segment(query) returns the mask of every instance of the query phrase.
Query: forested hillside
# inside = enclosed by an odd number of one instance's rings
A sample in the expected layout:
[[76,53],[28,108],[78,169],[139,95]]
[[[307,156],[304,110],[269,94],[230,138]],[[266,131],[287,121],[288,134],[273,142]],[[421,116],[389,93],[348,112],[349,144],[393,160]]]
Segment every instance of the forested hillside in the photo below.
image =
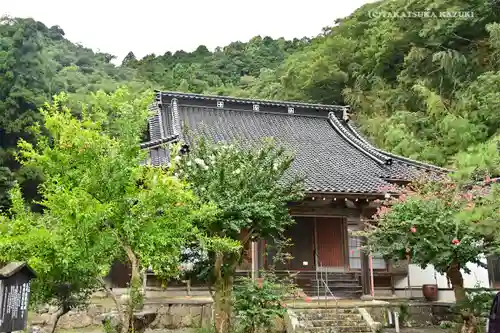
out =
[[288,41],[282,38],[275,40],[269,37],[256,36],[247,42],[234,42],[224,47],[220,47],[211,52],[202,44],[193,52],[189,53],[182,51],[178,51],[173,54],[168,52],[161,56],[149,55],[138,61],[132,51],[126,56],[122,63],[123,67],[136,68],[140,76],[152,81],[164,89],[198,93],[232,93],[239,88],[244,89],[258,78],[264,78],[285,61],[288,56],[302,50],[311,43],[311,39],[305,38]]
[[[38,107],[55,93],[67,91],[75,105],[97,90],[113,91],[118,85],[127,85],[136,91],[152,87],[180,91],[351,105],[357,122],[365,133],[379,146],[395,153],[445,166],[458,167],[468,174],[499,173],[500,161],[496,146],[500,133],[500,4],[498,0],[386,0],[364,6],[348,17],[338,21],[335,26],[326,28],[313,39],[299,37],[291,41],[257,36],[247,42],[235,42],[210,52],[203,44],[193,52],[178,51],[136,59],[133,50],[124,58],[121,67],[111,64],[112,55],[93,51],[64,39],[64,31],[59,26],[49,27],[32,19],[3,18],[0,23],[0,206],[5,201],[4,190],[15,177],[21,180],[38,178],[33,170],[20,170],[13,157],[17,140],[22,137],[30,139],[29,126],[39,119]],[[390,14],[430,10],[437,17],[396,17]],[[34,193],[36,182],[23,182],[26,192]],[[439,18],[440,12],[467,13]]]
[[0,207],[7,202],[5,191],[15,178],[22,183],[26,194],[30,197],[34,196],[39,177],[35,170],[21,169],[14,157],[17,143],[20,138],[32,140],[30,128],[35,122],[40,120],[39,107],[56,93],[64,91],[71,95],[76,107],[77,101],[84,101],[88,93],[100,90],[113,91],[122,84],[126,84],[135,89],[142,89],[147,86],[143,80],[136,81],[136,71],[125,68],[118,68],[111,64],[112,54],[97,53],[80,45],[76,45],[64,38],[64,32],[59,26],[46,27],[43,23],[30,19],[0,18]]
[[[458,167],[470,174],[478,165],[480,170],[493,172],[500,164],[496,147],[500,125],[500,2],[496,0],[451,1],[421,0],[394,0],[367,4],[331,28],[325,28],[321,34],[312,40],[303,39],[290,42],[257,37],[247,43],[235,43],[211,53],[202,45],[192,54],[180,52],[157,57],[149,56],[137,62],[131,55],[124,65],[138,69],[142,76],[162,87],[189,92],[204,92],[230,95],[351,105],[363,130],[377,145],[395,153],[445,166]],[[433,14],[426,17],[396,17],[413,12],[427,12]]]

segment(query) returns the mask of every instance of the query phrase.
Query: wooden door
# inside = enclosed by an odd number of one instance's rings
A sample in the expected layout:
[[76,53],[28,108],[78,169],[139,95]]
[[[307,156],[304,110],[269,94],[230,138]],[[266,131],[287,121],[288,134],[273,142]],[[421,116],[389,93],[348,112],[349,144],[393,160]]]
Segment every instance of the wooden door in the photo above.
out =
[[344,239],[345,231],[345,226],[343,218],[333,217],[316,217],[316,231],[318,255],[318,265],[328,267],[345,268],[346,248]]

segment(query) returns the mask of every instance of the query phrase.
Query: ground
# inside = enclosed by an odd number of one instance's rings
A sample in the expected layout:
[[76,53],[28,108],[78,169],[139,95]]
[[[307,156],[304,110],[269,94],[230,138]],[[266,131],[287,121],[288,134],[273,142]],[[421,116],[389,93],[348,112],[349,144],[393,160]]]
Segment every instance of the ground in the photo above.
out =
[[[94,326],[96,327],[88,327],[84,329],[72,329],[58,330],[55,332],[60,333],[104,333],[104,332],[103,328],[99,326]],[[199,331],[201,330],[187,328],[183,329],[177,329],[171,330],[167,329],[157,330],[146,330],[145,333],[203,333]]]
[[[431,327],[429,328],[401,328],[399,333],[449,333],[453,331],[450,329],[443,329]],[[182,329],[170,330],[167,329],[163,330],[146,330],[146,333],[198,333],[199,331],[195,329]],[[93,328],[89,328],[80,330],[58,330],[57,333],[100,333],[105,332],[101,328],[97,327]],[[396,333],[395,329],[386,329],[382,332],[391,333]]]
[[[402,328],[400,329],[400,333],[446,333],[455,332],[456,330],[455,331],[451,329],[442,329],[438,327],[428,327],[426,328]],[[386,329],[382,332],[387,333],[394,333],[397,331],[394,329]]]

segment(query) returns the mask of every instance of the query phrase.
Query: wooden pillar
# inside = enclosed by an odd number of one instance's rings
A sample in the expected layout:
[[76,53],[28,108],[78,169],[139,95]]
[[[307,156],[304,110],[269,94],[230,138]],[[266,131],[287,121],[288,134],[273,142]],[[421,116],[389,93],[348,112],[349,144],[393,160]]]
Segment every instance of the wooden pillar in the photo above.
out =
[[264,240],[260,240],[258,243],[258,254],[259,252],[258,260],[259,276],[260,278],[260,271],[266,269],[266,255],[267,257],[266,248],[266,241]]
[[143,288],[142,286],[144,294],[146,293],[147,286],[148,270],[149,269],[144,269],[143,274]]
[[251,241],[251,275],[253,280],[254,280],[258,277],[259,267],[259,257],[258,242],[253,241],[252,243]]
[[[369,259],[368,255],[364,252],[362,251],[360,255],[361,256],[360,261],[361,259],[361,282],[362,286],[363,296],[370,295],[371,291],[371,287],[370,282],[371,282],[370,275],[369,263]],[[361,242],[362,247],[365,243],[365,241],[363,238]]]
[[[361,266],[361,280],[363,296],[371,296],[371,279],[370,274],[369,257],[367,253],[362,250],[360,254]],[[365,224],[367,217],[363,213],[362,207],[360,207],[361,211],[361,215],[360,217],[359,224],[360,230],[364,230],[366,228]],[[363,237],[361,237],[361,246],[364,246],[366,243],[366,239]]]
[[395,288],[394,276],[391,271],[390,279],[391,287],[390,285],[391,289],[391,293],[393,297],[394,296],[396,295]]
[[313,237],[314,235],[313,242],[313,256],[315,271],[318,271],[318,267],[322,266],[320,265],[318,249],[318,238],[317,225],[317,221],[316,217],[314,217],[313,232]]

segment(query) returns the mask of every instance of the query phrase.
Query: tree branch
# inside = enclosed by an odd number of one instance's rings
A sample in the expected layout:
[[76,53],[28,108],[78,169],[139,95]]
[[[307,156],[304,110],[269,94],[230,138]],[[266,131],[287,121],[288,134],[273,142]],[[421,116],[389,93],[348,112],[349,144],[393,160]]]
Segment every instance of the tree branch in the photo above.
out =
[[453,35],[459,39],[467,41],[473,43],[473,41],[464,37],[460,36],[453,32],[452,31],[452,35]]
[[64,305],[62,306],[61,306],[53,316],[53,321],[52,326],[50,330],[50,333],[54,333],[56,329],[58,323],[61,317],[70,311],[70,308]]
[[108,287],[106,283],[102,277],[98,277],[97,280],[101,286],[105,291],[109,298],[110,297],[112,299],[120,316],[121,316],[121,306],[119,301],[117,297],[111,289],[111,288]]
[[253,226],[252,228],[250,228],[247,234],[243,239],[241,242],[242,242],[242,245],[246,245],[253,235],[254,230]]

